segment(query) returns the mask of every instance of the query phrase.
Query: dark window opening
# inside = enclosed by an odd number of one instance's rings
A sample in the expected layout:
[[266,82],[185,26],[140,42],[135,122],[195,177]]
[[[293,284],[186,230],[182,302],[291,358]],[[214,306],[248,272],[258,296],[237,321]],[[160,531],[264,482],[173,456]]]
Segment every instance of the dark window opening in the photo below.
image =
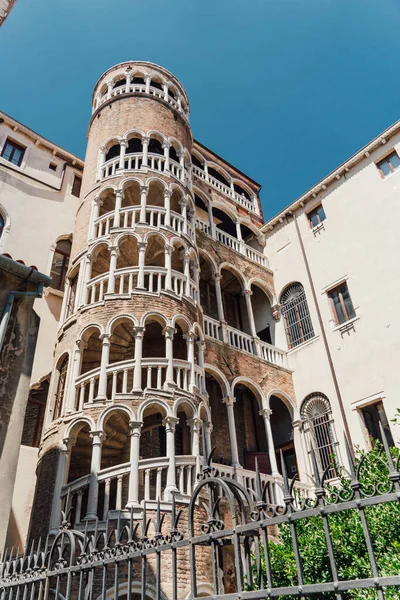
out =
[[223,175],[213,168],[212,167],[208,167],[208,172],[210,176],[211,176],[222,183],[228,187],[230,187],[230,183],[229,182]]
[[239,194],[241,196],[243,196],[249,200],[251,200],[249,193],[238,185],[236,184],[234,184],[234,188],[235,192]]
[[223,231],[236,238],[237,237],[236,225],[227,214],[217,208],[213,208],[212,213],[213,213],[214,221],[218,229]]
[[109,149],[105,157],[105,161],[111,160],[111,159],[119,157],[120,153],[120,146],[119,144],[115,144]]
[[192,155],[192,164],[202,170],[204,170],[204,164],[194,155]]
[[136,76],[131,79],[131,81],[132,83],[137,84],[145,84],[145,81],[143,77],[139,76]]
[[381,177],[385,177],[396,170],[400,165],[400,159],[396,151],[394,151],[388,155],[383,159],[376,164],[381,173]]
[[326,219],[326,217],[322,203],[306,215],[308,219],[311,227],[316,227]]
[[175,146],[171,146],[169,150],[169,155],[170,159],[171,159],[179,163],[179,158],[177,154],[176,149],[173,147]]
[[161,83],[155,80],[151,80],[151,87],[161,90],[163,90],[163,87]]
[[50,170],[55,171],[57,170],[57,164],[50,162],[49,167]]
[[119,80],[114,84],[113,89],[114,89],[121,86],[126,85],[126,79],[124,78]]
[[139,153],[143,151],[142,140],[139,138],[132,138],[128,140],[128,145],[126,150],[126,154],[128,154]]
[[5,221],[2,215],[0,213],[0,238],[1,238],[5,225]]
[[72,188],[72,192],[71,190],[72,195],[73,195],[79,198],[81,189],[82,180],[79,176],[75,175],[74,174],[74,178]]
[[35,447],[39,447],[42,432],[47,398],[49,385],[49,381],[43,381],[38,389],[33,389],[30,391],[26,409],[21,444],[26,446]]
[[340,325],[355,317],[356,315],[346,282],[333,289],[328,292],[336,324]]
[[149,144],[148,148],[148,152],[154,154],[164,155],[164,153],[161,142],[155,138],[151,138]]
[[1,156],[6,160],[17,166],[21,166],[23,158],[26,148],[9,139],[7,139],[4,145]]
[[55,250],[50,274],[51,278],[51,287],[54,289],[61,290],[64,288],[65,278],[68,268],[72,244],[70,240],[62,240],[58,242]]
[[270,326],[269,324],[267,327],[257,333],[257,335],[260,339],[260,340],[269,344],[272,344],[272,340]]
[[365,425],[372,443],[373,443],[373,440],[379,440],[382,444],[383,442],[379,424],[381,424],[389,445],[393,447],[395,446],[386,413],[382,402],[380,402],[364,407],[361,411]]
[[75,276],[75,277],[71,279],[69,291],[69,296],[67,305],[66,310],[66,314],[65,318],[67,319],[68,317],[74,313],[76,297],[77,288],[78,280],[78,275]]
[[53,417],[53,421],[54,420],[60,417],[62,412],[63,400],[64,400],[66,385],[68,366],[68,356],[66,356],[62,362],[58,370],[58,375],[59,377],[57,387]]

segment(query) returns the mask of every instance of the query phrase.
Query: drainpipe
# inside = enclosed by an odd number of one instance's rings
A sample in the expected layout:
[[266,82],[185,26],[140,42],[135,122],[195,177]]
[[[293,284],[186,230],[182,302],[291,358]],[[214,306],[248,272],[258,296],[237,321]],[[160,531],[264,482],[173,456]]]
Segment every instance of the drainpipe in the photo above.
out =
[[8,296],[7,300],[0,323],[0,352],[1,352],[3,345],[8,325],[12,310],[13,304],[15,299],[26,297],[30,297],[41,298],[42,296],[44,284],[43,283],[39,283],[36,291],[27,292],[15,291],[11,291]]
[[331,374],[337,396],[344,427],[352,458],[354,458],[354,450],[351,436],[344,408],[342,396],[340,390],[339,385],[330,350],[318,302],[313,280],[303,242],[296,217],[294,213],[289,212],[285,215],[288,219],[291,215],[293,219],[303,258],[316,309],[319,324]]

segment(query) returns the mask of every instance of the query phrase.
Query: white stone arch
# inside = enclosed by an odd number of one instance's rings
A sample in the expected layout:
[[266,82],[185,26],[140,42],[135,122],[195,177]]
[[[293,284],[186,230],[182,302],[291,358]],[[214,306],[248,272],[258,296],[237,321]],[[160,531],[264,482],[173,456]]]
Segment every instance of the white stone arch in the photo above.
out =
[[203,190],[198,187],[199,186],[194,185],[192,189],[193,189],[193,195],[195,195],[199,196],[207,206],[211,204],[212,206],[212,201],[210,196]]
[[109,250],[111,244],[110,240],[104,239],[100,239],[95,242],[91,247],[89,252],[87,253],[91,256],[91,260],[93,263],[93,260],[100,246],[107,246]]
[[192,155],[195,155],[197,159],[205,165],[207,164],[207,160],[206,159],[197,148],[192,148]]
[[84,328],[80,333],[78,339],[82,341],[86,341],[85,337],[87,340],[90,336],[86,335],[90,332],[92,334],[93,330],[98,329],[100,333],[100,336],[105,334],[104,333],[104,329],[102,325],[98,323],[94,323],[86,326]]
[[216,367],[206,362],[204,366],[204,371],[210,373],[218,382],[220,384],[223,397],[230,397],[232,394],[232,388],[223,372]]
[[163,241],[166,246],[170,244],[168,238],[165,234],[160,231],[150,231],[145,234],[143,241],[147,243],[151,237],[157,237],[162,238]]
[[146,136],[150,138],[153,137],[154,139],[161,138],[161,143],[167,143],[167,138],[164,134],[157,130],[151,130],[147,132]]
[[300,417],[298,408],[292,398],[285,392],[278,388],[276,388],[270,391],[269,391],[266,397],[265,402],[265,406],[262,408],[270,408],[270,400],[271,396],[275,396],[279,398],[285,405],[288,410],[293,421],[298,419]]
[[161,177],[155,175],[146,179],[145,184],[146,186],[150,187],[150,185],[152,182],[156,182],[161,184],[164,190],[168,190],[170,189],[169,186]]
[[132,327],[137,327],[138,325],[138,321],[136,317],[131,314],[125,313],[124,313],[113,316],[107,324],[105,330],[105,334],[108,336],[112,335],[113,330],[117,323],[122,320],[124,319],[132,322]]
[[266,295],[271,303],[271,307],[278,303],[275,295],[273,291],[266,285],[264,281],[257,277],[254,277],[247,281],[246,289],[251,290],[251,285],[255,285],[261,289]]
[[143,181],[136,177],[132,176],[128,177],[127,177],[120,182],[119,186],[119,190],[123,192],[124,192],[125,187],[131,182],[134,182],[140,185],[140,186],[143,185]]
[[133,410],[128,406],[120,404],[113,404],[113,405],[106,407],[101,413],[98,418],[97,423],[97,431],[104,431],[104,427],[107,421],[114,412],[120,413],[124,413],[128,415],[129,419],[133,421],[136,420],[136,416]]
[[184,247],[185,252],[190,250],[191,248],[187,242],[187,241],[182,238],[182,237],[175,236],[170,239],[169,243],[173,248],[177,245],[180,245]]
[[227,180],[229,184],[232,182],[232,177],[223,167],[216,163],[212,161],[207,161],[207,163],[208,167],[213,169],[218,172]]
[[251,189],[249,185],[245,183],[241,180],[237,178],[233,177],[232,178],[232,182],[235,186],[235,184],[239,186],[245,191],[249,194],[250,198],[252,198],[255,194],[253,190]]
[[210,408],[204,400],[202,401],[201,401],[197,408],[197,410],[196,417],[202,420],[201,415],[203,410],[204,410],[207,416],[207,420],[209,424],[210,423],[212,422],[211,417],[211,413]]
[[111,136],[105,140],[101,146],[101,150],[106,154],[111,147],[115,144],[121,144],[121,141],[123,141],[123,139],[121,136],[117,136],[113,135],[115,136]]
[[188,333],[190,331],[192,327],[191,323],[187,317],[185,315],[181,314],[178,314],[173,317],[171,322],[171,326],[175,328],[178,321],[182,321],[186,324]]
[[[90,431],[96,431],[96,426],[95,422],[91,417],[87,415],[83,415],[78,417],[69,423],[62,438],[65,439],[74,438],[85,425],[89,425]],[[79,429],[75,433],[75,428]],[[81,423],[82,426],[78,428]]]
[[227,270],[234,274],[242,285],[242,291],[245,291],[247,289],[246,284],[246,280],[241,273],[232,263],[224,262],[219,265],[218,269],[218,273],[222,276],[222,270]]
[[[57,244],[61,241],[70,241],[72,245],[72,237],[73,239],[72,233],[66,233],[58,236],[56,238],[51,245],[50,248],[48,260],[47,270],[46,272],[50,275],[54,258],[55,250],[56,252]],[[70,264],[68,267],[66,277],[68,274],[68,272],[70,268]],[[1,245],[1,238],[0,240],[0,247]]]
[[174,146],[175,150],[182,152],[184,151],[184,147],[180,141],[175,137],[173,136],[171,136],[167,138],[167,141],[169,144]]
[[242,384],[250,389],[253,393],[258,403],[260,411],[264,407],[265,395],[263,391],[260,387],[255,381],[250,378],[245,376],[240,375],[234,379],[231,384],[232,394],[234,397],[235,389],[236,385]]
[[115,193],[119,190],[118,186],[114,185],[111,183],[105,182],[102,187],[99,188],[98,193],[93,199],[93,203],[98,197],[100,198],[105,192],[109,191],[113,193]]
[[213,199],[211,203],[212,207],[217,209],[224,213],[235,223],[239,220],[239,216],[236,210],[232,207],[228,206],[221,201],[216,199]]
[[211,254],[200,248],[198,248],[199,257],[203,257],[205,262],[209,263],[212,267],[213,273],[213,277],[214,275],[219,273],[219,268],[215,260],[211,255]]
[[142,130],[134,128],[127,131],[122,137],[122,141],[128,142],[129,140],[130,139],[136,137],[140,137],[142,140],[144,136],[145,138],[145,134]]
[[169,406],[166,401],[160,398],[149,398],[142,402],[139,407],[138,412],[138,421],[143,421],[143,417],[144,413],[147,408],[155,406],[160,408],[163,414],[164,418],[168,416],[172,416],[171,410]]
[[142,316],[140,320],[140,326],[145,328],[145,324],[147,320],[151,317],[155,317],[154,321],[155,319],[164,329],[166,326],[170,326],[170,321],[168,317],[164,314],[158,311],[149,311],[142,315]]
[[193,333],[194,333],[199,337],[199,341],[204,341],[205,338],[204,335],[203,331],[199,323],[198,322],[194,322],[191,329],[192,329]]
[[297,284],[301,285],[305,293],[306,291],[304,284],[301,281],[297,280],[291,280],[284,285],[280,291],[279,295],[278,293],[279,302],[281,302],[281,299],[284,292],[291,286]]
[[191,414],[189,418],[195,418],[197,412],[196,407],[192,400],[186,397],[180,397],[175,400],[171,411],[173,416],[177,417],[179,407],[182,405],[185,405],[189,407],[191,411]]
[[142,242],[143,241],[141,236],[137,233],[131,230],[126,231],[122,232],[115,238],[114,245],[118,247],[122,239],[126,237],[132,237],[136,239],[138,243]]
[[2,231],[0,235],[0,250],[4,247],[6,239],[9,233],[11,226],[11,220],[9,215],[7,211],[4,206],[0,204],[0,215],[4,222],[4,225]]

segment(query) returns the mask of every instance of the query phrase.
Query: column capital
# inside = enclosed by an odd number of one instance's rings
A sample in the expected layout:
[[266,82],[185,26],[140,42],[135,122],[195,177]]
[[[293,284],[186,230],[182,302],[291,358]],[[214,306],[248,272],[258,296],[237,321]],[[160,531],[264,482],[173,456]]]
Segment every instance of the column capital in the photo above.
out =
[[198,432],[200,432],[202,425],[203,421],[199,418],[193,418],[186,421],[187,425],[190,427],[191,431]]
[[94,204],[98,205],[100,207],[103,205],[103,201],[100,196],[96,196],[94,199]]
[[174,339],[173,338],[176,332],[176,328],[171,326],[166,326],[163,330],[162,332],[166,338],[170,339]]
[[172,195],[172,191],[167,188],[165,188],[164,191],[164,198],[170,198]]
[[170,148],[172,144],[170,142],[166,141],[165,140],[162,144],[162,147],[163,149],[168,148],[168,149]]
[[142,144],[149,144],[150,140],[150,136],[146,135],[142,137]]
[[137,243],[139,253],[141,251],[145,251],[147,247],[147,241],[141,241]]
[[232,396],[227,396],[223,398],[222,401],[226,406],[233,406],[236,401],[236,398]]
[[92,259],[92,255],[89,251],[86,255],[85,259],[87,263],[90,263]]
[[76,352],[80,352],[86,348],[87,348],[87,342],[81,339],[77,339],[79,340],[75,340],[75,350]]
[[119,256],[119,247],[117,246],[111,246],[110,245],[109,250],[111,257],[112,255]]
[[135,338],[142,339],[145,331],[145,327],[141,327],[137,326],[138,327],[134,327],[133,330],[135,337]]
[[103,341],[103,345],[110,344],[110,340],[111,334],[108,333],[104,333],[100,335],[100,339]]
[[179,201],[179,205],[183,207],[183,206],[187,206],[188,204],[188,200],[184,197],[182,197]]
[[258,243],[263,247],[267,246],[266,245],[266,238],[265,234],[261,233],[257,238]]
[[124,193],[122,189],[118,189],[114,191],[116,192],[115,193],[116,197],[120,197],[122,198],[124,194]]
[[102,445],[102,444],[106,437],[104,431],[90,431],[89,434],[92,439],[93,440],[92,445]]
[[165,247],[165,254],[167,254],[171,256],[173,252],[173,246],[168,244],[166,244]]
[[214,276],[214,280],[216,281],[220,281],[222,277],[223,276],[219,273],[215,273]]
[[281,317],[281,305],[278,303],[271,307],[271,309],[273,318],[278,321]]
[[126,140],[121,140],[120,142],[120,146],[123,147],[127,148],[128,146],[128,141]]
[[196,342],[198,349],[204,351],[206,348],[206,344],[205,340],[201,340],[200,338],[200,340]]
[[242,295],[245,296],[251,297],[253,294],[252,290],[248,289],[246,289],[242,291]]
[[269,420],[272,414],[272,410],[270,408],[264,407],[266,408],[262,408],[259,412],[260,416],[262,416],[267,419]]
[[61,452],[66,453],[70,452],[69,451],[75,443],[76,441],[76,436],[70,436],[62,439],[61,450]]
[[150,186],[143,184],[145,185],[140,185],[140,190],[143,194],[145,191],[147,194],[148,188]]
[[179,423],[179,419],[176,417],[172,416],[168,416],[163,419],[162,423],[165,427],[167,432],[170,432],[174,434],[177,423]]
[[188,341],[190,343],[194,343],[197,337],[197,334],[193,332],[189,332],[183,335],[184,339]]
[[130,435],[133,436],[140,436],[141,432],[141,429],[143,425],[143,421],[137,421],[131,420],[130,422],[129,420],[130,431]]

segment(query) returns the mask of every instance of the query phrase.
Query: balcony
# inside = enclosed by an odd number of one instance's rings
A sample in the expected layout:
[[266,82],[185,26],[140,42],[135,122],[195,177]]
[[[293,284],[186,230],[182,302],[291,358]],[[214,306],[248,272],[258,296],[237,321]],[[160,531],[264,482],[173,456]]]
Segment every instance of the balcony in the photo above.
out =
[[222,244],[241,254],[253,262],[254,262],[265,268],[269,268],[269,262],[267,257],[260,252],[249,246],[242,240],[240,240],[216,227],[214,227],[215,234],[214,235],[210,224],[196,217],[196,228],[200,231],[212,237]]
[[100,171],[100,178],[104,179],[118,175],[124,172],[139,171],[146,172],[149,170],[164,174],[173,177],[177,180],[187,185],[191,185],[191,180],[189,172],[181,165],[174,160],[170,158],[168,162],[170,166],[166,166],[167,159],[164,155],[148,153],[147,158],[147,165],[142,152],[132,154],[126,154],[122,161],[122,169],[121,166],[121,159],[119,156],[111,159],[102,164]]
[[201,179],[223,194],[249,211],[259,215],[260,213],[255,195],[251,201],[247,197],[236,192],[233,187],[230,187],[217,179],[204,170],[195,165],[192,165],[192,174]]
[[256,342],[252,336],[230,326],[225,324],[224,328],[219,321],[208,316],[204,315],[204,331],[206,336],[217,341],[224,342],[239,350],[259,357],[269,363],[279,367],[288,368],[287,353],[268,343],[258,340]]

